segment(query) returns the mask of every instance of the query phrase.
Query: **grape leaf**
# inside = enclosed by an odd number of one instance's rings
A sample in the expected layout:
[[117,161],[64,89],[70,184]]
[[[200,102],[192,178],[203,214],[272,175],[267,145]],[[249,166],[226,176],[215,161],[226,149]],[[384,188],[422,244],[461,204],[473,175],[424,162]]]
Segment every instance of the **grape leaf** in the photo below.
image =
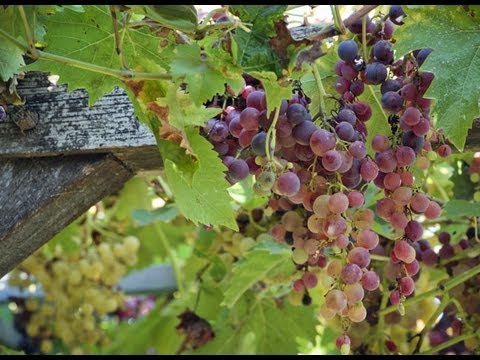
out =
[[143,14],[161,24],[162,26],[188,33],[193,33],[196,28],[198,20],[197,15],[197,11],[193,5],[126,5],[136,13]]
[[480,203],[473,203],[466,200],[451,200],[446,203],[443,209],[443,216],[447,218],[472,217],[480,215]]
[[243,67],[246,72],[255,71],[274,71],[277,76],[281,76],[281,68],[279,58],[269,44],[269,38],[276,35],[274,27],[274,22],[283,19],[283,13],[287,7],[286,5],[257,5],[259,6],[232,5],[229,10],[235,15],[239,16],[242,21],[251,24],[250,33],[238,27],[232,37],[235,43],[237,58],[237,63]]
[[389,136],[392,134],[390,126],[388,122],[388,116],[383,109],[380,102],[381,96],[380,90],[379,86],[365,85],[365,89],[363,93],[358,97],[359,101],[363,101],[368,103],[372,110],[372,116],[365,124],[367,128],[367,135],[366,144],[369,154],[373,157],[374,152],[371,146],[371,141],[375,135],[381,134],[384,135]]
[[432,48],[433,52],[428,56],[420,70],[434,72],[435,78],[425,96],[436,99],[434,110],[438,117],[437,128],[442,128],[446,137],[461,151],[464,147],[468,131],[472,126],[473,119],[480,114],[479,109],[480,89],[478,85],[480,79],[480,18],[471,16],[460,6],[437,6],[424,6],[413,9],[406,8],[407,17],[404,24],[396,30],[395,36],[398,41],[395,45],[398,55],[402,55],[412,50],[427,47]]
[[[3,81],[6,81],[19,72],[19,68],[25,65],[23,57],[24,51],[2,38],[0,38],[0,76]],[[10,6],[7,8],[0,7],[0,29],[6,32],[21,42],[26,44],[23,33],[24,32],[19,30],[19,24],[21,24],[21,20],[18,16],[18,12],[14,6]]]
[[161,119],[180,130],[184,130],[188,126],[193,125],[204,126],[206,121],[220,113],[223,109],[219,108],[207,108],[202,105],[195,102],[193,94],[186,94],[180,90],[178,88],[175,84],[170,84],[167,90],[166,96],[163,98],[158,98],[156,102],[163,110]]
[[[114,34],[110,12],[107,5],[91,5],[84,7],[85,12],[81,13],[67,8],[62,12],[57,12],[53,14],[39,14],[38,18],[46,27],[48,31],[44,39],[46,46],[45,51],[58,55],[113,69],[121,69],[120,59],[115,50]],[[60,76],[61,81],[69,84],[69,91],[84,87],[89,92],[89,105],[91,106],[101,97],[112,90],[116,86],[127,88],[122,81],[112,76],[91,71],[79,71],[68,65],[41,59],[25,67],[25,70],[34,70],[54,73]],[[159,39],[147,29],[120,29],[121,36],[123,36],[122,50],[126,59],[127,64],[135,64],[135,59],[145,57],[149,58],[159,64],[163,64],[164,60],[160,54]]]
[[251,210],[255,208],[260,207],[264,205],[268,202],[268,197],[265,196],[263,197],[256,195],[253,190],[253,185],[254,183],[252,175],[248,175],[248,177],[241,181],[231,186],[228,191],[230,195],[237,203],[241,204],[242,208],[246,210]]
[[335,89],[335,84],[337,76],[334,70],[335,64],[338,60],[335,48],[332,48],[325,51],[325,55],[316,60],[311,66],[307,64],[302,65],[302,70],[311,70],[300,72],[300,80],[302,85],[302,89],[311,100],[309,107],[310,113],[314,116],[318,114],[320,110],[320,106],[319,87],[313,73],[312,67],[316,66],[318,70],[326,96],[324,96],[325,108],[324,110],[328,117],[334,109],[335,111],[338,107],[338,102],[330,96],[338,95]]
[[196,159],[186,155],[182,149],[176,144],[160,139],[158,143],[165,165],[165,171],[168,183],[174,195],[178,209],[185,217],[196,223],[218,225],[224,225],[238,232],[238,227],[235,220],[234,212],[230,204],[230,197],[227,191],[228,183],[225,179],[226,168],[211,145],[206,139],[199,135],[196,129],[188,128],[185,133]]
[[240,68],[238,68],[232,72],[226,71],[221,71],[230,67],[234,68],[230,63],[219,57],[211,55],[207,52],[202,53],[200,46],[196,43],[184,44],[177,47],[176,55],[173,59],[171,65],[171,73],[176,80],[184,77],[187,84],[187,90],[191,95],[191,97],[195,104],[199,106],[204,102],[211,99],[216,94],[223,94],[225,91],[225,83],[232,83],[234,88],[238,91],[241,87],[243,83]]
[[150,192],[146,183],[141,177],[134,177],[125,184],[121,191],[112,215],[119,220],[128,220],[134,210],[140,208],[150,210],[152,206],[151,202],[156,196]]
[[23,57],[23,51],[14,45],[11,44],[0,38],[0,76],[3,81],[7,81],[8,79],[12,77],[19,72],[19,68],[25,65]]
[[228,8],[232,13],[240,18],[244,22],[253,24],[252,30],[261,33],[266,36],[271,37],[276,35],[274,22],[283,19],[283,14],[287,7],[286,5],[237,5],[233,5]]
[[178,214],[178,209],[172,204],[168,204],[163,207],[156,209],[150,211],[145,209],[135,209],[132,213],[132,218],[138,225],[142,226],[150,224],[159,221],[165,222],[169,222],[173,220]]
[[214,340],[193,352],[193,354],[236,354],[240,355],[251,354],[257,355],[266,354],[280,354],[285,355],[298,353],[298,344],[297,339],[305,339],[313,342],[316,334],[315,326],[317,322],[313,307],[295,306],[286,301],[276,301],[270,298],[261,299],[255,298],[251,292],[247,292],[228,317],[221,317],[214,327],[217,331]]
[[263,279],[270,272],[283,263],[290,261],[291,255],[291,250],[286,246],[282,246],[274,242],[264,242],[256,246],[246,253],[244,258],[240,261],[236,263],[232,270],[232,275],[225,280],[225,285],[224,298],[221,305],[224,305],[231,309],[242,295],[246,291],[254,284],[258,281]]
[[[171,262],[171,257],[173,253],[175,257],[180,258],[181,247],[185,246],[185,234],[193,231],[193,224],[189,223],[183,224],[173,224],[159,221],[142,226],[136,226],[131,223],[128,229],[127,235],[137,236],[140,240],[140,247],[137,254],[139,260],[132,269],[141,269],[149,266],[153,263],[162,263]],[[168,242],[169,248],[167,249],[164,243],[159,240],[159,230],[163,232]]]

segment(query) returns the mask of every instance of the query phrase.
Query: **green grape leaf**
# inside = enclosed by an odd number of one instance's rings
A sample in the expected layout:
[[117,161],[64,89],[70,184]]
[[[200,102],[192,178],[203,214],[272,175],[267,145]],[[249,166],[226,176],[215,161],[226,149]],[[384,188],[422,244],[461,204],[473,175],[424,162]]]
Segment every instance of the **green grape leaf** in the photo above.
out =
[[255,208],[260,207],[264,205],[268,202],[268,197],[264,196],[262,197],[255,194],[253,190],[253,185],[254,183],[252,174],[248,176],[248,177],[241,181],[231,186],[228,190],[230,195],[237,203],[241,204],[242,208],[246,210],[251,210]]
[[443,209],[443,216],[447,218],[472,217],[480,215],[480,203],[473,203],[466,200],[462,200],[451,200],[447,202]]
[[[232,311],[230,315],[221,317],[213,328],[218,330],[214,339],[192,353],[197,355],[202,354],[230,354],[243,355],[250,354],[255,355],[292,354],[298,354],[298,345],[301,339],[313,342],[317,333],[315,329],[317,323],[314,307],[295,306],[286,301],[276,301],[270,298],[256,299],[251,292],[247,292]],[[232,325],[232,318],[236,319]]]
[[[17,47],[3,38],[0,38],[0,76],[3,81],[6,81],[19,72],[20,67],[24,66],[25,64],[23,57],[23,50]],[[22,23],[15,6],[9,6],[6,9],[0,6],[0,29],[4,31],[22,43],[26,44],[23,29],[23,27],[19,26]]]
[[[133,269],[141,269],[147,267],[153,263],[162,263],[171,262],[172,252],[177,259],[181,257],[182,248],[185,244],[185,234],[193,230],[193,224],[190,223],[182,225],[162,222],[156,222],[141,226],[136,226],[130,223],[127,234],[137,236],[140,240],[140,247],[137,254],[138,260]],[[164,243],[159,240],[159,230],[163,232],[168,240],[169,249],[167,249]]]
[[336,61],[336,56],[334,52],[329,52],[317,60],[311,66],[306,64],[301,66],[303,70],[310,70],[305,72],[301,71],[300,80],[302,89],[307,96],[311,99],[311,103],[309,105],[309,110],[313,118],[320,112],[320,97],[319,86],[315,78],[312,67],[316,66],[318,70],[326,96],[324,96],[325,109],[324,110],[328,117],[332,111],[338,109],[338,102],[330,96],[336,95],[335,84],[337,76],[334,71],[334,65]]
[[149,191],[148,184],[141,177],[134,177],[125,184],[121,191],[118,199],[113,210],[114,211],[113,216],[119,220],[128,220],[135,209],[143,209],[148,210],[152,209],[152,201],[155,197],[155,195]]
[[379,86],[365,85],[365,89],[363,93],[358,97],[359,101],[363,101],[369,104],[372,110],[372,116],[365,124],[367,128],[367,134],[366,145],[369,153],[372,157],[375,153],[371,146],[371,142],[374,136],[380,134],[388,136],[392,134],[390,126],[388,122],[388,116],[383,109],[380,102],[381,96],[380,90]]
[[461,151],[464,147],[468,131],[472,126],[473,119],[479,116],[480,89],[478,85],[480,78],[480,21],[478,15],[473,17],[460,6],[448,6],[434,5],[412,9],[406,8],[407,17],[404,24],[395,31],[396,42],[395,47],[398,55],[402,55],[416,49],[427,47],[434,49],[422,66],[420,70],[434,72],[435,78],[424,97],[436,99],[434,110],[438,118],[437,127],[443,129],[446,137]]
[[173,193],[177,207],[184,216],[196,223],[218,225],[224,225],[238,232],[238,227],[235,220],[234,212],[230,204],[231,199],[227,191],[228,183],[225,179],[226,168],[208,141],[198,134],[198,130],[189,127],[185,132],[195,158],[186,155],[179,145],[159,139],[159,146],[165,165],[165,171],[168,183]]
[[274,24],[277,21],[283,19],[283,13],[288,9],[286,5],[237,5],[233,5],[228,8],[232,13],[240,18],[244,22],[253,24],[252,31],[260,32],[266,36],[271,37],[276,35]]
[[235,15],[239,16],[242,21],[251,25],[250,33],[238,27],[232,37],[236,48],[237,62],[246,72],[255,71],[273,71],[277,76],[281,76],[281,68],[279,58],[269,44],[269,38],[276,35],[274,27],[274,22],[283,19],[283,14],[287,7],[286,5],[257,5],[259,6],[232,5],[229,10]]
[[[193,101],[198,106],[210,99],[217,94],[224,94],[225,90],[225,83],[233,83],[233,87],[238,91],[241,87],[243,83],[240,68],[230,65],[228,61],[212,54],[205,52],[202,54],[200,46],[196,43],[179,45],[177,48],[176,54],[171,63],[171,72],[174,78],[179,79],[184,77],[187,84],[187,90],[190,94]],[[233,71],[228,71],[229,67],[232,67]]]
[[461,199],[468,200],[472,198],[472,194],[476,191],[474,185],[470,180],[470,175],[468,174],[468,170],[469,166],[467,162],[463,161],[457,161],[456,164],[454,162],[454,170],[451,178],[449,179],[454,183],[453,192],[453,198],[457,199]]
[[265,90],[267,105],[267,110],[270,112],[274,110],[275,108],[280,106],[282,99],[290,99],[292,92],[292,90],[290,85],[283,86],[278,83],[276,73],[263,71],[261,72],[253,71],[249,73],[249,74],[262,82],[262,84]]
[[225,285],[224,298],[222,305],[232,308],[242,295],[246,291],[254,284],[258,281],[263,279],[270,272],[285,262],[291,261],[291,251],[289,247],[280,245],[272,241],[273,242],[264,242],[256,246],[246,253],[244,258],[236,263],[232,270],[232,275],[225,280]]
[[[49,30],[43,39],[46,45],[45,51],[56,55],[81,61],[112,69],[121,69],[120,57],[117,55],[111,16],[107,5],[90,5],[85,7],[83,13],[66,8],[63,12],[57,12],[53,14],[38,14],[39,21]],[[70,91],[80,88],[86,89],[89,94],[89,105],[91,106],[101,97],[112,90],[116,86],[127,88],[122,81],[113,76],[92,71],[76,70],[72,66],[57,62],[41,59],[23,68],[29,71],[33,70],[53,73],[59,75],[62,82],[68,83]],[[120,34],[123,39],[122,48],[127,64],[136,64],[135,59],[144,57],[161,64],[165,61],[160,52],[159,38],[146,29],[120,28]]]
[[193,5],[160,5],[127,5],[134,13],[143,14],[161,24],[162,26],[181,31],[185,33],[193,33],[196,29],[198,20],[197,15],[197,11]]
[[156,209],[150,211],[145,209],[137,209],[132,212],[132,217],[135,222],[140,226],[147,225],[158,221],[165,222],[169,222],[176,218],[178,214],[178,210],[174,204],[168,204],[163,207]]
[[206,121],[219,114],[222,110],[221,108],[207,108],[202,105],[195,102],[193,94],[186,94],[180,90],[178,88],[175,84],[170,84],[167,90],[166,96],[162,98],[157,98],[156,104],[165,111],[160,111],[162,119],[179,130],[183,130],[188,126],[193,125],[204,126]]
[[[0,38],[0,76],[3,81],[6,81],[11,78],[16,74],[18,74],[20,68],[25,65],[23,57],[23,51],[14,45]],[[18,40],[22,40],[19,37]]]

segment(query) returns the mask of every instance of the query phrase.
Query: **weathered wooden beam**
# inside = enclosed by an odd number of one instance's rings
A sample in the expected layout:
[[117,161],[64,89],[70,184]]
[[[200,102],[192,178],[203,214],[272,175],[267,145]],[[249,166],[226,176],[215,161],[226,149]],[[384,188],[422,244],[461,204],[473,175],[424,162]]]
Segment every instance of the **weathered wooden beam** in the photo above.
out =
[[[117,88],[99,100],[92,108],[88,108],[88,94],[83,90],[68,92],[66,86],[54,86],[48,79],[47,74],[34,72],[28,73],[25,79],[19,81],[17,88],[20,95],[26,99],[25,108],[34,113],[38,114],[38,123],[34,128],[23,132],[14,122],[11,116],[6,122],[0,123],[0,158],[37,157],[94,153],[117,153],[127,161],[132,158],[131,166],[138,168],[147,168],[158,167],[162,165],[155,139],[149,128],[143,124],[134,116],[133,107],[127,95],[124,90]],[[13,113],[13,107],[9,106],[7,113]]]
[[76,155],[59,157],[12,159],[0,162],[0,278],[49,240],[57,233],[90,207],[104,197],[121,189],[124,183],[135,174],[115,157],[107,154],[94,154],[92,155]]
[[[162,162],[154,137],[146,125],[140,124],[133,112],[133,107],[124,90],[115,89],[96,103],[92,108],[88,108],[88,94],[81,89],[68,93],[66,86],[54,86],[44,73],[28,73],[25,79],[19,81],[16,91],[27,100],[24,108],[38,115],[38,122],[33,129],[23,131],[14,121],[13,116],[9,116],[8,121],[0,123],[0,277],[5,274],[31,254],[91,206],[106,196],[120,190],[124,183],[139,170],[160,169]],[[9,107],[6,112],[13,115],[15,108]]]
[[468,131],[464,152],[471,152],[480,151],[480,118],[477,118],[473,120],[472,128]]

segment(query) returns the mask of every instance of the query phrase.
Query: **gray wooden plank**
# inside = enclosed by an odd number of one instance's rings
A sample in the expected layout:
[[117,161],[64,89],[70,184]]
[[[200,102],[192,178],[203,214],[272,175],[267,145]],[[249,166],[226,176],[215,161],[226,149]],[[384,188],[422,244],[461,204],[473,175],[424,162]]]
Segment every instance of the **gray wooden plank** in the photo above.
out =
[[[143,269],[131,271],[119,281],[118,286],[124,293],[129,295],[152,294],[158,295],[160,294],[171,293],[177,289],[176,280],[172,266],[167,264],[154,264]],[[8,279],[5,276],[0,282],[4,289],[0,288],[0,303],[6,303],[11,297],[22,298],[43,298],[44,294],[41,286],[37,287],[33,293],[26,289],[22,289],[18,287],[10,287],[7,283]]]
[[93,155],[71,156],[48,158],[16,159],[0,161],[0,278],[49,240],[58,232],[93,205],[107,195],[120,190],[124,183],[135,174],[112,155]]
[[[148,150],[159,157],[155,139],[149,128],[145,125],[140,123],[134,115],[133,107],[128,97],[123,89],[115,88],[111,93],[104,96],[92,107],[88,108],[88,93],[82,89],[68,92],[66,86],[53,86],[47,79],[47,74],[34,72],[28,73],[25,79],[19,81],[17,88],[20,95],[26,99],[25,108],[38,114],[39,120],[36,127],[23,133],[10,117],[4,122],[0,122],[0,157],[27,157],[56,156],[60,154],[99,153],[133,152],[138,148],[144,153]],[[12,112],[14,107],[8,106],[7,113]]]

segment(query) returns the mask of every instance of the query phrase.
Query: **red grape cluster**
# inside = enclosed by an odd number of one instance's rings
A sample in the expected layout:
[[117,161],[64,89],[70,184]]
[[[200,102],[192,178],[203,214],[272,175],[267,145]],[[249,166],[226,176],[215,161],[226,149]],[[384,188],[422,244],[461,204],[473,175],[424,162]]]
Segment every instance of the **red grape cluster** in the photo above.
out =
[[[274,111],[267,112],[266,96],[261,83],[247,75],[246,84],[238,96],[233,99],[220,116],[207,122],[204,131],[222,158],[227,170],[226,179],[233,184],[246,178],[249,173],[255,176],[254,190],[256,194],[270,197],[268,207],[270,212],[279,214],[281,221],[273,225],[269,233],[277,240],[292,246],[292,260],[303,274],[293,282],[293,290],[304,293],[303,304],[309,304],[311,300],[308,290],[317,286],[317,268],[324,268],[330,280],[320,312],[327,320],[339,315],[346,324],[363,321],[368,314],[362,302],[366,292],[379,288],[380,278],[370,267],[370,252],[379,244],[379,237],[371,228],[376,214],[388,222],[396,232],[386,271],[395,283],[389,302],[401,305],[403,299],[413,293],[415,285],[413,278],[419,271],[416,243],[422,238],[423,230],[421,223],[413,217],[421,214],[428,219],[437,219],[441,211],[439,204],[429,198],[416,187],[410,167],[421,158],[428,161],[425,155],[432,149],[431,142],[437,138],[429,115],[431,101],[423,97],[434,77],[432,73],[419,71],[420,67],[432,50],[422,48],[395,61],[392,40],[395,25],[401,25],[405,15],[400,5],[391,6],[389,15],[374,23],[367,18],[367,45],[371,52],[360,56],[357,40],[343,40],[338,47],[339,60],[334,67],[337,77],[335,88],[340,95],[337,109],[330,119],[320,113],[312,117],[309,111],[309,100],[301,90],[296,90],[290,99],[284,99]],[[375,135],[371,144],[373,156],[368,155],[366,143],[367,131],[366,123],[372,116],[372,109],[368,103],[358,99],[367,85],[380,85],[381,104],[388,117],[392,133]],[[365,186],[372,182],[384,191],[385,197],[376,204],[375,211],[363,207]],[[345,350],[350,341],[345,332],[337,341],[337,345]],[[350,25],[350,31],[359,35],[362,31],[361,22]],[[448,145],[443,146],[440,155],[448,155],[450,151]]]

